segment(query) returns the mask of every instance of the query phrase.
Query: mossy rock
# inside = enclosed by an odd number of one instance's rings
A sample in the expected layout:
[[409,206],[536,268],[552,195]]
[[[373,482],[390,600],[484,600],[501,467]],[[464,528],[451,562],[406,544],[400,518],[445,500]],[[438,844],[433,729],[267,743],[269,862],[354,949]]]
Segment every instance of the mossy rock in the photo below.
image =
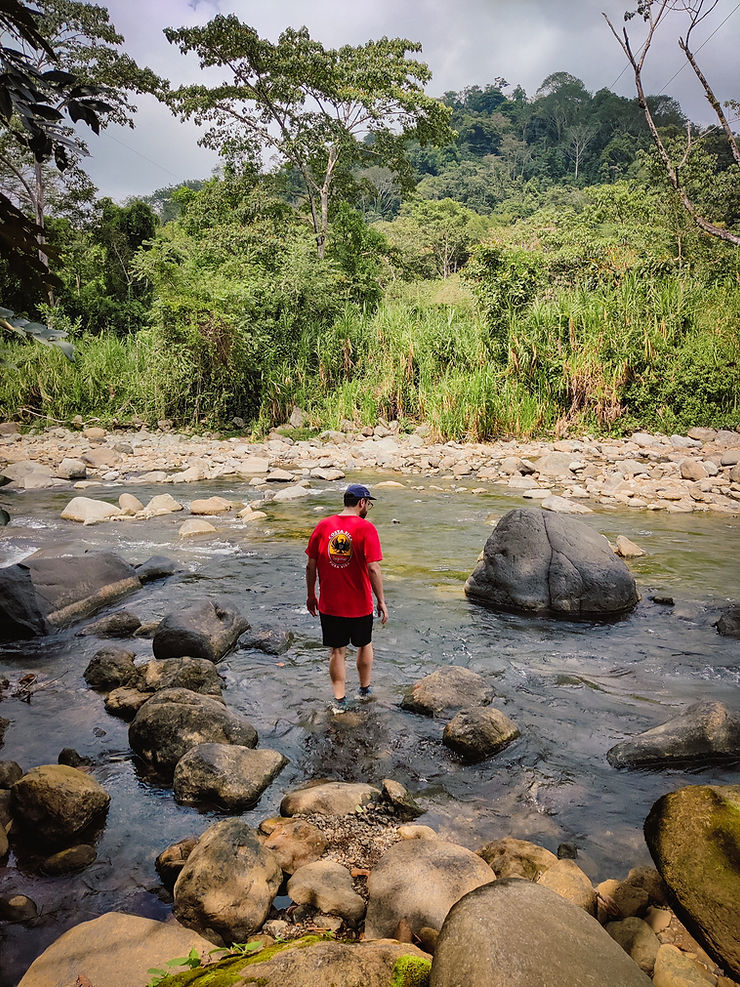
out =
[[308,936],[300,939],[267,947],[255,955],[246,957],[230,957],[209,966],[175,975],[162,981],[162,987],[246,987],[251,984],[260,987],[303,987],[307,984],[321,983],[323,987],[428,987],[431,968],[430,958],[416,947],[390,940],[379,940],[368,942],[341,942],[324,937]]
[[646,842],[657,867],[670,891],[681,916],[717,961],[736,977],[740,976],[740,935],[738,929],[738,915],[740,911],[740,785],[726,786],[688,786],[662,796],[653,806],[644,824]]

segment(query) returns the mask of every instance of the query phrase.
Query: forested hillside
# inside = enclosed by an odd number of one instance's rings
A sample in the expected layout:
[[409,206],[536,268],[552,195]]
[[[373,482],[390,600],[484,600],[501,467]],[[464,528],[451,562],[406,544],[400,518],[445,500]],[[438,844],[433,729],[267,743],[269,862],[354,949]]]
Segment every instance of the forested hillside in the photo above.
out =
[[[19,142],[12,121],[0,141],[0,173],[5,194],[27,215],[40,220],[53,283],[43,289],[0,261],[0,306],[68,334],[77,358],[4,337],[0,414],[31,422],[71,418],[173,420],[180,426],[231,428],[235,416],[259,431],[284,424],[298,403],[313,428],[396,417],[404,427],[426,420],[444,438],[488,438],[499,434],[738,424],[740,417],[740,259],[737,246],[700,231],[670,184],[638,101],[602,89],[593,94],[567,70],[550,74],[532,95],[500,78],[435,100],[426,95],[430,73],[413,55],[419,47],[398,38],[328,53],[304,31],[288,31],[273,45],[232,17],[218,17],[206,27],[168,31],[171,43],[228,72],[239,62],[228,91],[195,85],[172,90],[152,73],[126,60],[98,81],[122,98],[110,104],[126,117],[129,94],[155,91],[181,118],[197,117],[209,127],[204,140],[223,157],[220,171],[124,204],[98,197],[78,154],[63,172]],[[721,230],[740,228],[740,170],[725,132],[689,123],[675,99],[662,94],[646,100],[664,146],[682,162],[681,181],[694,206]],[[123,52],[106,14],[80,22],[82,3],[54,0],[40,26],[74,67],[81,53],[64,45],[71,23],[109,52]],[[253,68],[260,59],[284,85],[284,116],[274,115],[275,89],[267,97]],[[240,40],[225,55],[224,38]]]

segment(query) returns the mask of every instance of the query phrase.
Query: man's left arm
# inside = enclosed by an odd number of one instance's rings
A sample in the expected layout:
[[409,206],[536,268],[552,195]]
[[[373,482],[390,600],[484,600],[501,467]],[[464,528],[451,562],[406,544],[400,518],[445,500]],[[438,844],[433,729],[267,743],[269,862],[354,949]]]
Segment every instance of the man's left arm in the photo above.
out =
[[377,600],[377,612],[383,625],[388,621],[388,609],[385,602],[382,575],[379,562],[370,562],[367,566],[368,574],[372,588]]

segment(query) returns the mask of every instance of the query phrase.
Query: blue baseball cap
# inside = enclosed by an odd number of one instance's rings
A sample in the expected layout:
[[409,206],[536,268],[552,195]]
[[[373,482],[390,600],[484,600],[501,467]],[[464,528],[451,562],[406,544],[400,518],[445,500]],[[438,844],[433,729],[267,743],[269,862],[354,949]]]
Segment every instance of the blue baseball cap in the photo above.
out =
[[369,490],[366,486],[358,484],[349,485],[344,493],[352,495],[360,499],[376,500],[371,494]]

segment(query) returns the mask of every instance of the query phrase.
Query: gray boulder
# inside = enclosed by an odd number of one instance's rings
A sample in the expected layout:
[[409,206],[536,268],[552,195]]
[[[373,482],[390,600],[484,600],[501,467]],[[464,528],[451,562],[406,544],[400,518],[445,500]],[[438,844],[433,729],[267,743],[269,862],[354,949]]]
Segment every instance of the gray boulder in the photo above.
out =
[[319,860],[305,865],[296,870],[288,882],[287,891],[292,900],[299,904],[306,904],[315,908],[324,914],[337,915],[353,926],[360,922],[365,913],[365,900],[355,892],[351,876],[347,868],[332,860]]
[[70,766],[49,764],[33,768],[15,783],[11,790],[11,809],[14,821],[14,830],[21,838],[38,840],[51,846],[72,844],[89,827],[102,821],[108,809],[110,797],[100,784],[88,774]]
[[136,667],[135,674],[128,684],[131,688],[150,693],[173,688],[182,688],[220,700],[222,696],[221,679],[212,662],[202,658],[185,657],[166,659],[154,659]]
[[180,923],[196,931],[218,945],[234,942],[245,942],[264,922],[282,881],[282,872],[274,856],[262,846],[254,830],[240,819],[227,819],[212,826],[203,834],[184,865],[174,887],[174,914]]
[[261,795],[288,762],[284,756],[276,751],[267,749],[253,750],[246,747],[215,743],[203,743],[189,750],[178,762],[174,771],[173,788],[177,802],[190,805],[213,804],[232,812],[238,812],[256,805]]
[[258,650],[271,655],[280,655],[288,651],[294,642],[294,635],[292,631],[269,628],[252,628],[240,638],[239,644],[240,648]]
[[437,940],[429,987],[552,987],[559,984],[576,987],[650,987],[651,981],[593,917],[548,889],[519,878],[506,878],[478,888],[463,897],[448,913]]
[[586,524],[569,516],[532,509],[516,509],[507,513],[499,522],[485,544],[483,556],[465,584],[465,592],[474,601],[505,610],[579,619],[605,618],[628,613],[639,600],[634,578],[626,564],[613,553],[606,539]]
[[705,947],[732,976],[740,978],[740,855],[740,785],[726,786],[688,786],[662,796],[652,807],[644,825],[645,839],[656,866],[669,890],[680,916]]
[[495,696],[494,691],[482,676],[471,670],[458,666],[444,666],[434,671],[406,689],[401,704],[403,709],[429,716],[439,716],[456,712],[461,709],[473,706],[483,706],[489,704]]
[[368,879],[369,899],[364,932],[368,939],[394,937],[399,923],[403,920],[409,924],[412,933],[418,934],[423,927],[440,929],[451,906],[472,889],[496,879],[493,871],[481,858],[468,849],[446,841],[426,839],[413,839],[394,844],[386,851],[372,870]]
[[730,711],[722,703],[711,701],[700,701],[689,706],[683,713],[660,725],[619,743],[610,749],[607,754],[608,761],[613,767],[630,769],[681,766],[699,767],[715,763],[734,762],[740,759],[740,716]]
[[234,647],[239,637],[249,626],[248,621],[237,613],[224,609],[209,601],[202,601],[167,614],[159,624],[153,638],[153,650],[155,658],[165,658],[191,656],[217,662]]
[[32,557],[14,565],[0,569],[0,640],[8,641],[42,635],[57,627],[65,626],[90,615],[103,607],[140,588],[141,583],[133,567],[113,553],[88,553],[82,556]]
[[181,567],[174,561],[166,556],[156,555],[151,557],[143,563],[136,566],[136,573],[142,583],[146,583],[168,577],[181,570]]
[[248,747],[256,747],[258,740],[257,732],[245,718],[231,712],[216,700],[184,689],[167,689],[154,694],[138,711],[129,728],[129,741],[133,751],[159,773],[167,777],[171,777],[180,758],[192,748],[203,743],[233,744]]
[[443,733],[443,743],[468,763],[476,763],[494,756],[505,748],[521,734],[515,723],[501,711],[492,707],[479,706],[459,712],[445,727]]
[[83,673],[86,682],[91,688],[106,691],[115,689],[128,683],[137,671],[134,662],[135,652],[113,648],[106,648],[96,652]]

